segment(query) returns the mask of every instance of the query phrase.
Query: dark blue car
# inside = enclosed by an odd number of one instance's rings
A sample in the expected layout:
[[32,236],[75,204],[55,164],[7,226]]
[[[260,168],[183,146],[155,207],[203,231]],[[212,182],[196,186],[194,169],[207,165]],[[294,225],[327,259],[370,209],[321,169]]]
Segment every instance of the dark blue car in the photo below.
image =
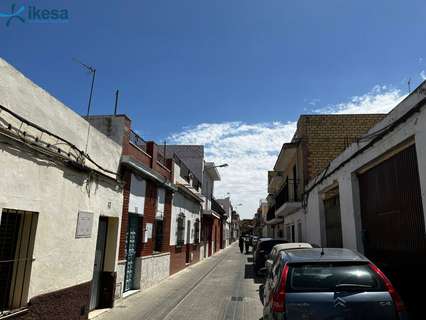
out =
[[347,249],[314,248],[284,251],[280,253],[267,276],[264,291],[263,301],[264,307],[264,320],[275,319],[298,320],[341,320],[375,320],[406,319],[405,307],[400,297],[391,283],[383,273],[370,261],[362,255]]

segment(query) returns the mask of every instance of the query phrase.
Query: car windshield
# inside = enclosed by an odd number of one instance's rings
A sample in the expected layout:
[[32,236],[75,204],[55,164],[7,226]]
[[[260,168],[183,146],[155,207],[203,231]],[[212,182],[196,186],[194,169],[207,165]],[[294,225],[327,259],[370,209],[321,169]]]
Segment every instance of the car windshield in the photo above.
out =
[[320,264],[303,264],[291,265],[289,270],[288,285],[288,291],[299,291],[303,292],[318,291],[344,291],[349,290],[378,291],[383,290],[383,283],[373,271],[366,264],[358,265],[353,265],[334,263],[322,263]]

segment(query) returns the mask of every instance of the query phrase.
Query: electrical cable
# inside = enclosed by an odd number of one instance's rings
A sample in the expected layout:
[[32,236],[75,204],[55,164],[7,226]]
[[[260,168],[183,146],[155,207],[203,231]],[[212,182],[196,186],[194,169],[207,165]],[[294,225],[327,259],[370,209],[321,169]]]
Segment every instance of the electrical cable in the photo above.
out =
[[[6,112],[14,117],[23,123],[24,123],[30,126],[59,140],[63,143],[69,146],[75,151],[83,157],[87,159],[89,161],[99,169],[106,173],[114,175],[117,177],[119,173],[111,171],[105,168],[100,165],[90,157],[90,155],[84,152],[75,146],[74,144],[59,136],[26,119],[24,118],[12,111],[0,104],[0,110],[2,110]],[[11,124],[9,124],[9,127],[11,127]]]

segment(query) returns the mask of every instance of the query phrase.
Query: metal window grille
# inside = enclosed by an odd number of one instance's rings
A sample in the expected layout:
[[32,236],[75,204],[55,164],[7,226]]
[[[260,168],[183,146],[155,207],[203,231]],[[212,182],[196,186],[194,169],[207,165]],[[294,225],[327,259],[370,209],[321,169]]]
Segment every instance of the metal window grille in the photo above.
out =
[[197,218],[194,224],[194,243],[198,244],[200,241],[200,220],[198,219]]
[[184,214],[180,214],[177,220],[177,243],[175,243],[179,246],[182,246],[184,243],[185,222],[185,216]]
[[34,213],[5,209],[1,213],[0,232],[0,316],[9,310],[17,309],[26,305],[27,299],[30,272],[33,260],[32,255],[38,214]]

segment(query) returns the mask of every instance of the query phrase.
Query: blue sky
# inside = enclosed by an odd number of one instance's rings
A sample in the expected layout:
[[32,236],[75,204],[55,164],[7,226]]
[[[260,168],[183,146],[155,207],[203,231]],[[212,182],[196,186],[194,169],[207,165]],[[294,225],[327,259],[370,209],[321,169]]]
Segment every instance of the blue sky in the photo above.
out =
[[[235,166],[223,171],[223,181],[218,190],[218,196],[229,191],[237,203],[250,198],[250,205],[244,206],[247,215],[252,213],[259,198],[266,195],[266,170],[272,166],[283,140],[291,138],[294,122],[300,114],[328,108],[345,109],[348,105],[363,106],[362,113],[371,110],[371,101],[376,111],[389,110],[407,91],[407,79],[411,78],[413,87],[419,84],[426,69],[426,30],[424,26],[426,13],[424,1],[350,1],[226,0],[209,0],[75,1],[20,1],[0,0],[0,12],[9,12],[12,4],[69,10],[68,23],[42,24],[14,21],[9,28],[5,26],[6,18],[0,18],[1,56],[42,87],[79,113],[85,113],[90,82],[90,78],[71,58],[77,58],[97,68],[93,113],[104,114],[113,112],[115,88],[121,89],[120,111],[133,119],[133,127],[147,139],[206,144],[207,153],[213,160],[233,163],[244,162],[244,154],[252,155],[256,162],[246,165],[257,170],[247,177],[235,177]],[[236,190],[253,183],[253,178],[260,187],[242,192]],[[257,143],[235,153],[242,141]],[[272,140],[271,147],[259,152],[258,145]],[[230,138],[234,141],[220,149],[220,142]]]

